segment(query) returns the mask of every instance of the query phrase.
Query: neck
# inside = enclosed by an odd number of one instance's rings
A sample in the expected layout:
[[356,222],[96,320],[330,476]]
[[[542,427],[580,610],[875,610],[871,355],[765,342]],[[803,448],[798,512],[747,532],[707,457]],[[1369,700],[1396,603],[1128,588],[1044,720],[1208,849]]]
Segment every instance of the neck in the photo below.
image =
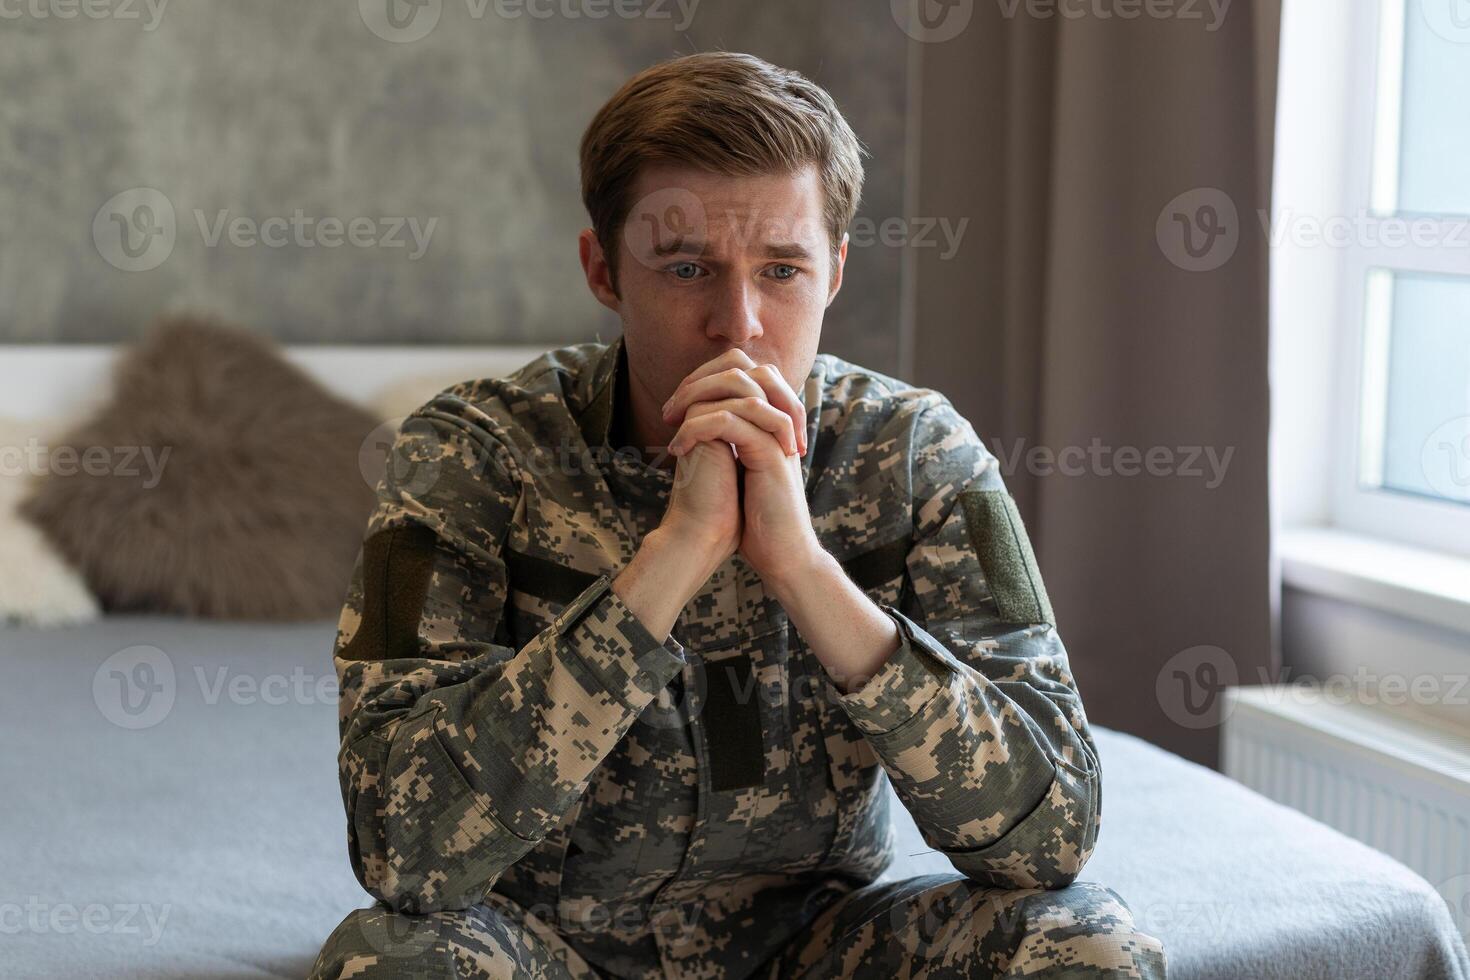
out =
[[612,449],[633,448],[645,464],[651,465],[649,457],[660,457],[657,464],[660,469],[673,469],[677,460],[663,452],[678,429],[663,422],[659,406],[653,396],[640,385],[630,371],[626,376],[627,384],[619,385],[608,440]]

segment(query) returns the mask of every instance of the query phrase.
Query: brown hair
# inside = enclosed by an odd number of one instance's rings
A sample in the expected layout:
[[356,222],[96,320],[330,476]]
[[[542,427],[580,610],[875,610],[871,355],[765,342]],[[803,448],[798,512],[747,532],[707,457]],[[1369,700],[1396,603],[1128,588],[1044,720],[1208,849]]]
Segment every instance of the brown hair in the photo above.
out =
[[629,79],[596,114],[583,135],[580,148],[582,197],[608,264],[615,292],[617,288],[617,238],[634,202],[628,199],[641,165],[654,162],[680,163],[727,176],[791,174],[815,163],[823,186],[825,219],[834,258],[858,205],[864,175],[861,156],[866,152],[827,92],[795,71],[780,68],[749,54],[722,51],[692,54],[655,64]]

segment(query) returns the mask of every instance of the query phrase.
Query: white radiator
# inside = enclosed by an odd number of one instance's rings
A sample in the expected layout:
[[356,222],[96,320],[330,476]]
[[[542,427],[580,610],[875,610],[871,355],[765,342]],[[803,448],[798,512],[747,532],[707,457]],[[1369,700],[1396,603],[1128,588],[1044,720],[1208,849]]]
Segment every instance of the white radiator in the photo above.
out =
[[1226,693],[1222,764],[1227,775],[1270,798],[1298,810],[1392,856],[1423,876],[1444,895],[1463,935],[1470,941],[1470,733],[1413,714],[1410,709],[1349,703],[1347,689],[1313,691],[1298,685],[1231,688]]

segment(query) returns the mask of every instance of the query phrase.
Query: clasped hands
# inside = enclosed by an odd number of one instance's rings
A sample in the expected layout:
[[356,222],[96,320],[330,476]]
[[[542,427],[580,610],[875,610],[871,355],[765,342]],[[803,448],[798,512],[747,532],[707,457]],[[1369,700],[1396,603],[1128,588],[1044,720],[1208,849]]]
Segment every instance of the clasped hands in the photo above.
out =
[[768,585],[778,588],[817,558],[822,550],[816,537],[806,501],[801,459],[806,452],[806,409],[774,364],[757,364],[743,351],[733,348],[688,374],[662,409],[665,423],[679,425],[667,449],[678,458],[673,489],[664,522],[687,526],[696,538],[706,542],[717,565],[737,551]]
[[[667,450],[678,458],[669,502],[662,521],[612,587],[658,638],[666,635],[687,599],[731,554],[739,552],[780,604],[840,692],[852,693],[884,665],[901,643],[895,621],[854,584],[818,541],[807,506],[801,459],[806,452],[806,409],[774,365],[758,365],[743,351],[732,349],[688,374],[663,408],[665,422],[678,425]],[[655,533],[659,543],[647,549]]]

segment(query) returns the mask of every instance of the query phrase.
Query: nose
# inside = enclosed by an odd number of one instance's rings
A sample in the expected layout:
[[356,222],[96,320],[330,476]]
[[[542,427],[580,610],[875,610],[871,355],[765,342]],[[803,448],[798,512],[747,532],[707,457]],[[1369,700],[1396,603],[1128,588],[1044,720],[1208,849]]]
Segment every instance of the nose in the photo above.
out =
[[735,345],[742,345],[752,339],[760,337],[763,332],[760,321],[759,291],[742,277],[730,277],[729,285],[715,300],[715,307],[710,312],[706,333],[711,339],[724,340]]

